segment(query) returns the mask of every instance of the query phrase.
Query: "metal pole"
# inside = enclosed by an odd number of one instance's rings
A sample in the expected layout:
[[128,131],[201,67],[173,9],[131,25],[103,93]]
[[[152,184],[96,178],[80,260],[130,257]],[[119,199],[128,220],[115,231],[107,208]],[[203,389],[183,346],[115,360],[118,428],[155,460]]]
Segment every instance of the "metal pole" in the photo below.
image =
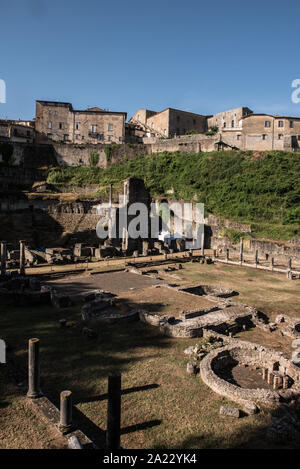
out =
[[39,338],[33,338],[28,340],[28,390],[27,397],[32,398],[39,398],[42,394],[40,390],[40,371],[39,348]]
[[109,373],[108,378],[108,396],[107,419],[106,444],[106,448],[112,450],[120,449],[120,435],[121,413],[121,372],[115,372],[113,373]]

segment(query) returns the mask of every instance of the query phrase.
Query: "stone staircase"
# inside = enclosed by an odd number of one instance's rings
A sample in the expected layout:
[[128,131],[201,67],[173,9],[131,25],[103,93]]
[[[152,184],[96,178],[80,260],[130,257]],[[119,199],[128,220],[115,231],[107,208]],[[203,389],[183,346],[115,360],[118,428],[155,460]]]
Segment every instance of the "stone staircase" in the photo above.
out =
[[146,132],[149,132],[153,134],[157,137],[161,137],[166,138],[166,136],[161,132],[136,119],[134,120],[131,119],[129,122],[134,125],[137,126],[142,127],[140,128]]

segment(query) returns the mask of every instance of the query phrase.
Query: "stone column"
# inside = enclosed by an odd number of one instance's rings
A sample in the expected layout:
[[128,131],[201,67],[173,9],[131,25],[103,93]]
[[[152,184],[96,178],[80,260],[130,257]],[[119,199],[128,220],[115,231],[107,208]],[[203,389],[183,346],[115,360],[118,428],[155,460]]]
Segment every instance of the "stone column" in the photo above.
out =
[[39,398],[42,394],[40,390],[40,373],[39,350],[39,338],[33,338],[28,340],[28,388],[27,397],[32,398]]
[[20,275],[25,275],[25,243],[24,241],[20,241]]
[[263,367],[262,374],[262,378],[265,382],[268,378],[268,370],[264,368]]
[[122,241],[122,251],[127,251],[128,247],[128,238],[129,240],[128,230],[124,227],[123,226]]
[[201,255],[204,256],[205,254],[205,246],[204,248],[205,244],[205,226],[203,225],[202,239],[201,242]]
[[274,376],[272,372],[268,371],[267,380],[267,381],[269,385],[273,385],[273,380]]
[[286,374],[284,377],[283,375],[283,389],[288,389],[289,387],[289,378]]
[[68,390],[60,392],[60,418],[59,429],[64,433],[68,432],[71,428],[72,424],[72,392]]
[[106,449],[115,450],[120,449],[120,435],[121,413],[121,372],[115,372],[113,373],[109,373],[108,380],[108,396],[107,419],[106,444]]
[[241,264],[243,261],[243,255],[244,241],[242,237],[240,240],[240,251],[239,258]]
[[277,390],[281,387],[282,383],[282,377],[278,375],[274,375],[273,385],[273,389],[276,390]]
[[290,270],[286,272],[286,275],[287,279],[292,280],[293,279],[293,275],[291,270]]
[[229,250],[230,249],[226,248],[226,259],[227,263],[229,259]]
[[7,242],[3,241],[1,243],[1,275],[5,275],[6,273],[6,267],[7,249],[6,243]]
[[147,240],[143,240],[142,245],[143,256],[147,256],[148,255],[149,243]]
[[109,205],[112,206],[112,184],[110,184],[109,191]]

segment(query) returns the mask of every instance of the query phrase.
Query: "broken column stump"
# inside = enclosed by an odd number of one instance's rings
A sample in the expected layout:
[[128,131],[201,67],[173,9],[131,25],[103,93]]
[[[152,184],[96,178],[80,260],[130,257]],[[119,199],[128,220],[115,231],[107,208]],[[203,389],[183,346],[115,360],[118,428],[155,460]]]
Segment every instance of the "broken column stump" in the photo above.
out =
[[59,429],[62,433],[66,433],[69,432],[72,426],[72,392],[68,390],[67,390],[60,392],[60,416]]

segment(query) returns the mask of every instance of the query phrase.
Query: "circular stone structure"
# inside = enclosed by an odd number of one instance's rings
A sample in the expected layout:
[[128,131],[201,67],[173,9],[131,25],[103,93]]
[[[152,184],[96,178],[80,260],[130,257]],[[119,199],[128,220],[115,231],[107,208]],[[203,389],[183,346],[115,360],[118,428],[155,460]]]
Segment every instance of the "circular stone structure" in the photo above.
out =
[[[280,392],[288,389],[290,395],[295,396],[300,395],[300,369],[282,355],[282,354],[253,343],[232,339],[232,343],[209,353],[200,363],[200,372],[202,380],[215,392],[224,396],[231,400],[243,405],[249,404],[249,402],[263,404],[266,406],[276,406],[281,398]],[[235,366],[253,367],[251,368],[260,369],[265,378],[269,377],[272,385],[280,379],[284,384],[283,390],[279,389],[274,390],[263,388],[244,388],[223,378],[224,371],[232,369]]]

